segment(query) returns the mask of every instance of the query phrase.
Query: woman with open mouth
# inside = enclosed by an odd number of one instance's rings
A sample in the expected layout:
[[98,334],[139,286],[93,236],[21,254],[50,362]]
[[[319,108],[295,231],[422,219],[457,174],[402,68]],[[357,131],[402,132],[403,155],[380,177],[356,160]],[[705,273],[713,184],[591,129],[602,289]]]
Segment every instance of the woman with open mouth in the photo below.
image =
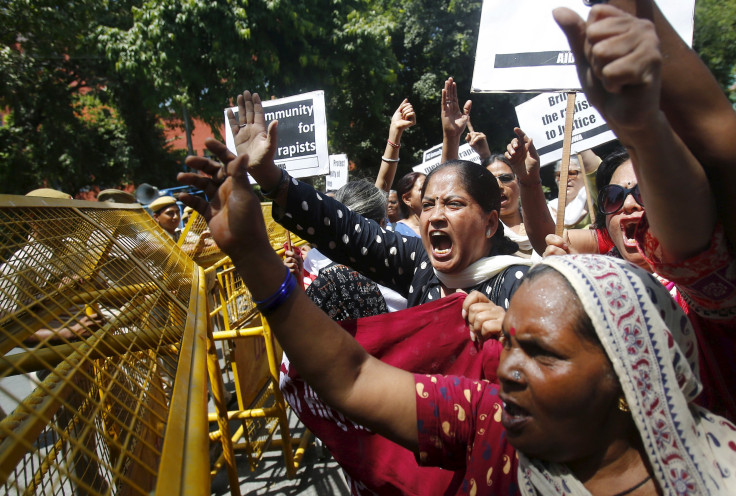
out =
[[[594,44],[607,56],[585,57],[590,53],[581,48],[581,70],[590,71],[581,81],[587,81],[586,94],[628,150],[605,157],[595,176],[599,190],[596,229],[570,229],[562,237],[554,236],[554,222],[541,205],[542,187],[524,187],[524,183],[533,186],[539,170],[531,140],[517,129],[517,138],[508,148],[515,171],[522,182],[521,195],[526,215],[525,222],[532,244],[546,255],[573,253],[601,253],[624,259],[654,274],[670,290],[673,300],[682,307],[696,332],[697,347],[685,352],[699,355],[699,371],[704,390],[697,400],[699,404],[736,422],[736,375],[732,372],[736,353],[736,260],[726,235],[727,226],[719,220],[729,214],[718,210],[714,192],[718,188],[709,181],[706,171],[677,133],[660,107],[662,55],[657,31],[650,21],[634,18],[610,5],[592,7],[587,27],[595,34],[599,28],[607,35],[596,39]],[[561,8],[571,46],[578,47],[582,19]],[[622,39],[638,48],[635,52],[619,52],[615,47],[623,47]],[[595,78],[605,70],[607,79],[615,89],[610,89]],[[640,99],[630,105],[624,96]],[[538,247],[546,239],[547,249]]]
[[[407,298],[409,307],[436,300],[457,292],[481,291],[494,303],[487,321],[491,327],[499,328],[511,297],[530,265],[529,261],[512,255],[518,246],[505,238],[498,217],[500,194],[497,182],[490,172],[478,164],[465,161],[452,161],[434,170],[426,179],[421,192],[421,239],[383,230],[375,221],[366,219],[337,201],[290,177],[272,163],[277,124],[272,123],[266,133],[264,113],[258,96],[246,92],[237,98],[242,122],[231,122],[239,154],[237,161],[248,160],[248,172],[261,186],[261,193],[274,202],[273,216],[285,227],[308,241],[333,261],[352,267],[379,284],[391,288]],[[210,160],[191,156],[187,163],[194,168],[200,168],[215,179],[209,180],[199,176],[183,176],[208,188],[208,197],[213,199],[217,192],[212,187],[225,180],[224,170]],[[495,370],[500,351],[499,343],[494,341],[468,359],[483,363],[478,366],[478,377],[495,378]],[[225,163],[235,158],[219,143],[209,139],[206,146]],[[436,470],[445,485],[459,483],[462,474]],[[386,485],[391,485],[395,493],[406,487],[394,478],[379,474],[387,479],[379,491],[386,495]],[[383,457],[383,453],[367,453],[365,463],[370,464],[371,457]],[[410,453],[400,450],[411,466],[413,461]],[[427,479],[413,478],[421,485]],[[355,439],[344,439],[348,444]]]
[[[421,200],[420,230],[421,238],[410,237],[382,229],[375,221],[367,220],[333,199],[316,191],[309,185],[292,178],[269,158],[249,166],[248,171],[261,186],[261,192],[273,202],[273,217],[281,225],[305,239],[335,262],[352,267],[379,284],[393,289],[407,298],[409,308],[456,292],[477,290],[492,296],[492,300],[503,308],[507,307],[513,292],[528,269],[529,261],[511,255],[519,248],[506,238],[499,220],[500,194],[497,182],[490,172],[478,164],[460,160],[450,161],[433,170],[426,178],[419,193]],[[266,149],[259,154],[271,153],[272,129],[267,133],[260,98],[247,92],[237,98],[244,123],[231,122],[239,154],[248,152],[255,142]]]
[[[694,333],[679,306],[669,303],[667,292],[649,273],[611,257],[594,256],[550,257],[523,277],[501,324],[503,350],[498,370],[500,384],[466,378],[412,374],[375,359],[296,288],[296,281],[270,246],[259,204],[245,174],[247,163],[256,167],[265,156],[252,146],[249,154],[232,159],[218,181],[193,174],[180,174],[181,181],[205,188],[212,202],[190,196],[181,198],[204,216],[219,247],[229,255],[291,361],[322,399],[351,419],[413,451],[419,463],[463,472],[462,494],[733,494],[736,490],[736,426],[691,403],[700,390],[695,355],[685,353],[694,346]],[[424,197],[423,232],[442,232],[428,246],[432,261],[448,271],[472,256],[465,250],[455,250],[461,225],[481,222],[471,217],[447,218],[467,207],[448,166],[444,175],[429,179]],[[487,298],[473,292],[462,306],[471,329],[486,338]]]

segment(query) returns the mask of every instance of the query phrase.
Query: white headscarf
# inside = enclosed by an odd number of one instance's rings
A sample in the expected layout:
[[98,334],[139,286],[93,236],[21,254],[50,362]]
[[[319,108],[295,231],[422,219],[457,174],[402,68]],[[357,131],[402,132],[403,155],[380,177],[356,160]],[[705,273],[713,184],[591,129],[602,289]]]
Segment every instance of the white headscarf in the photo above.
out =
[[[736,494],[736,427],[726,420],[692,403],[700,391],[695,335],[687,318],[662,285],[650,274],[624,261],[598,255],[576,255],[546,258],[542,263],[552,266],[570,282],[592,322],[602,345],[612,363],[659,487],[665,495],[691,494],[695,495]],[[520,453],[518,479],[523,495],[589,495],[588,491],[564,466],[528,458]]]
[[516,233],[509,227],[502,223],[504,227],[504,235],[512,241],[518,244],[521,251],[529,251],[533,249],[531,242],[526,234],[522,235]]
[[[582,187],[579,191],[575,198],[570,201],[565,208],[564,221],[564,226],[574,226],[584,218],[588,214],[587,207],[587,192],[585,187]],[[558,199],[556,197],[547,204],[556,221],[556,215],[558,207]]]

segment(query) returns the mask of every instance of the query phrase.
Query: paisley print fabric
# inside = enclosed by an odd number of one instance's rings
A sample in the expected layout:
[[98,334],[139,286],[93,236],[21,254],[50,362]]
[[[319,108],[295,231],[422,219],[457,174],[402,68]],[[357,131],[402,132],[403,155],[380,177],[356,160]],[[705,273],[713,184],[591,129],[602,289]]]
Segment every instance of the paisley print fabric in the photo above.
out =
[[514,448],[506,441],[504,428],[501,424],[502,403],[499,394],[500,385],[484,381],[458,377],[415,374],[419,448],[418,463],[424,466],[438,466],[451,470],[464,471],[464,478],[456,494],[465,495],[481,495],[485,494],[504,495],[519,494],[515,475],[518,461]]

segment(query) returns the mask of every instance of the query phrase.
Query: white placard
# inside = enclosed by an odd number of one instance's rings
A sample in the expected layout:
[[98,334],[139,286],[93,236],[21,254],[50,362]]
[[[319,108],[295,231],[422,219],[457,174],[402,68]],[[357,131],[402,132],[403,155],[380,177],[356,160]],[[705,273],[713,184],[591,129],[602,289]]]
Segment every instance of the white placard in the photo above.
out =
[[[540,156],[541,165],[545,165],[561,159],[562,155],[567,97],[566,93],[544,93],[516,107],[516,112],[520,128],[533,139],[536,148]],[[572,138],[571,153],[579,153],[599,145],[616,139],[615,135],[610,129],[596,109],[588,102],[584,93],[576,93]]]
[[[413,171],[422,173],[426,175],[439,166],[441,162],[442,144],[439,144],[425,151],[423,154],[424,162],[412,168]],[[469,144],[465,143],[459,147],[458,152],[459,159],[471,161],[480,164],[481,160],[479,155],[475,152]]]
[[336,191],[348,183],[348,174],[349,166],[348,159],[346,154],[339,154],[337,155],[329,155],[329,175],[326,176],[326,191]]
[[[572,55],[567,39],[553,18],[552,11],[558,7],[567,7],[577,12],[583,19],[587,19],[589,8],[584,5],[582,0],[484,0],[483,4],[471,92],[477,93],[490,92],[518,92],[577,91],[581,89]],[[679,34],[688,44],[692,44],[695,0],[660,0],[657,4]]]
[[[278,141],[274,161],[278,167],[286,169],[291,176],[298,178],[329,174],[326,115],[323,91],[316,91],[274,100],[262,101],[267,125],[274,120],[278,120]],[[227,109],[225,109],[226,144],[229,150],[236,154],[234,139],[227,117]],[[238,118],[238,107],[231,107],[232,110]]]

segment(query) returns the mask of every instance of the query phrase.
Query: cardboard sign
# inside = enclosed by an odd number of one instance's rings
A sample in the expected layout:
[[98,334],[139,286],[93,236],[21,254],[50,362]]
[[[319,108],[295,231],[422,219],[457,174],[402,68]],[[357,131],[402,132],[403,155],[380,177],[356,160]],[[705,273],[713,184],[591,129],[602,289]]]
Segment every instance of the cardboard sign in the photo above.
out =
[[[279,99],[262,101],[267,126],[273,120],[279,121],[277,149],[274,159],[277,166],[286,169],[291,176],[298,178],[329,174],[326,118],[323,91],[317,91]],[[227,108],[225,114],[226,144],[229,150],[236,154],[234,139],[227,117]],[[233,112],[238,119],[238,107],[232,107]]]
[[[425,151],[423,155],[423,163],[412,168],[413,171],[422,173],[426,175],[440,165],[442,152],[442,144],[439,144]],[[481,160],[479,155],[471,148],[469,144],[465,143],[459,147],[458,152],[459,159],[471,161],[480,164]]]
[[329,175],[326,176],[326,191],[335,191],[339,189],[348,182],[348,159],[346,154],[329,155]]
[[[562,153],[567,97],[565,93],[544,93],[516,107],[516,112],[520,128],[533,139],[536,148],[540,156],[541,164],[545,165],[561,159]],[[601,116],[588,101],[584,93],[578,93],[576,97],[571,150],[573,154],[578,153],[607,142],[615,140],[616,136],[609,128]]]
[[[565,35],[554,20],[551,12],[558,7],[567,7],[577,12],[583,19],[587,19],[589,10],[582,0],[488,0],[484,0],[483,4],[471,92],[522,92],[577,91],[581,89],[576,70],[574,58]],[[659,0],[658,5],[666,17],[686,43],[692,44],[695,0]]]

